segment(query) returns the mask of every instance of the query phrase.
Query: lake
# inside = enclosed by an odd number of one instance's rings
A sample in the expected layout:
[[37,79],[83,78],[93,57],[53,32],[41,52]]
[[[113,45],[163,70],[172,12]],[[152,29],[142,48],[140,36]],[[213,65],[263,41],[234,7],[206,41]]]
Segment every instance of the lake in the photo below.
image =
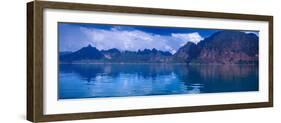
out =
[[258,65],[198,65],[176,64],[59,64],[59,81],[58,85],[59,99],[68,99],[91,98],[119,97],[134,96],[166,95],[177,94],[188,94],[211,93],[234,92],[259,91],[258,73]]

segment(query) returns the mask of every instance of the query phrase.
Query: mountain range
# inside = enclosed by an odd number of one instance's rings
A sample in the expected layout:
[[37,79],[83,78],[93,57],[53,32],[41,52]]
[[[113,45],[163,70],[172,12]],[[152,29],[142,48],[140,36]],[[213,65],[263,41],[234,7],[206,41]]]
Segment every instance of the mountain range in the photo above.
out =
[[59,57],[61,63],[178,63],[201,64],[258,64],[258,45],[259,39],[257,35],[250,33],[246,33],[238,31],[220,31],[215,33],[207,38],[201,41],[197,44],[191,42],[187,42],[184,46],[180,47],[175,54],[171,54],[170,52],[153,49],[147,49],[135,51],[121,51],[115,48],[107,50],[98,50],[97,48],[90,45],[84,47],[77,51],[73,52],[60,52]]

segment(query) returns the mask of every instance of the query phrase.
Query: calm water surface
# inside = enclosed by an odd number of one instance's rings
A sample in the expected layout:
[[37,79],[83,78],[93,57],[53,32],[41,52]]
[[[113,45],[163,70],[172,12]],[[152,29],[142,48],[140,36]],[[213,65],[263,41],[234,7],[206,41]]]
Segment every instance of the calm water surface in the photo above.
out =
[[60,64],[59,79],[59,99],[95,98],[104,97],[142,96],[157,95],[183,94],[206,93],[231,92],[258,91],[258,69],[257,65],[197,65],[175,64]]

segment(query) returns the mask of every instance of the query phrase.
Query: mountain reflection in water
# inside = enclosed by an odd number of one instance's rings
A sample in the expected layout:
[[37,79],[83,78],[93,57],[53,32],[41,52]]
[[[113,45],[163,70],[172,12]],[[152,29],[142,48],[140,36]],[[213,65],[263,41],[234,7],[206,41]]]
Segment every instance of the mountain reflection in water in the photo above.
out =
[[161,95],[179,94],[202,93],[236,92],[253,91],[258,91],[258,65],[198,65],[176,64],[59,64],[59,99],[93,98],[104,97],[113,97],[136,96]]

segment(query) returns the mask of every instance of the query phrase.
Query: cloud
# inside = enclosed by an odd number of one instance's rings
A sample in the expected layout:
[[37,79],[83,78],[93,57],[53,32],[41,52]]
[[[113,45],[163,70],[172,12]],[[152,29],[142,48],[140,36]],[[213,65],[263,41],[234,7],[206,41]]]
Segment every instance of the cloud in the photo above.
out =
[[197,43],[203,39],[198,32],[190,33],[173,33],[170,35],[162,35],[151,33],[150,33],[135,29],[125,29],[118,27],[114,27],[108,30],[103,29],[89,28],[81,27],[80,30],[84,33],[85,33],[88,39],[91,44],[99,49],[99,50],[106,49],[116,48],[123,51],[126,50],[135,51],[139,50],[156,48],[156,49],[164,51],[168,51],[172,53],[175,53],[181,46],[185,44],[189,41],[192,42]]
[[259,32],[255,31],[244,31],[244,33],[249,34],[251,33],[254,34],[259,37]]
[[175,34],[177,33],[172,33],[172,36],[176,38],[180,38],[179,39],[192,42],[196,44],[200,42],[200,41],[204,39],[198,32],[193,32],[195,33],[180,34],[181,33]]

